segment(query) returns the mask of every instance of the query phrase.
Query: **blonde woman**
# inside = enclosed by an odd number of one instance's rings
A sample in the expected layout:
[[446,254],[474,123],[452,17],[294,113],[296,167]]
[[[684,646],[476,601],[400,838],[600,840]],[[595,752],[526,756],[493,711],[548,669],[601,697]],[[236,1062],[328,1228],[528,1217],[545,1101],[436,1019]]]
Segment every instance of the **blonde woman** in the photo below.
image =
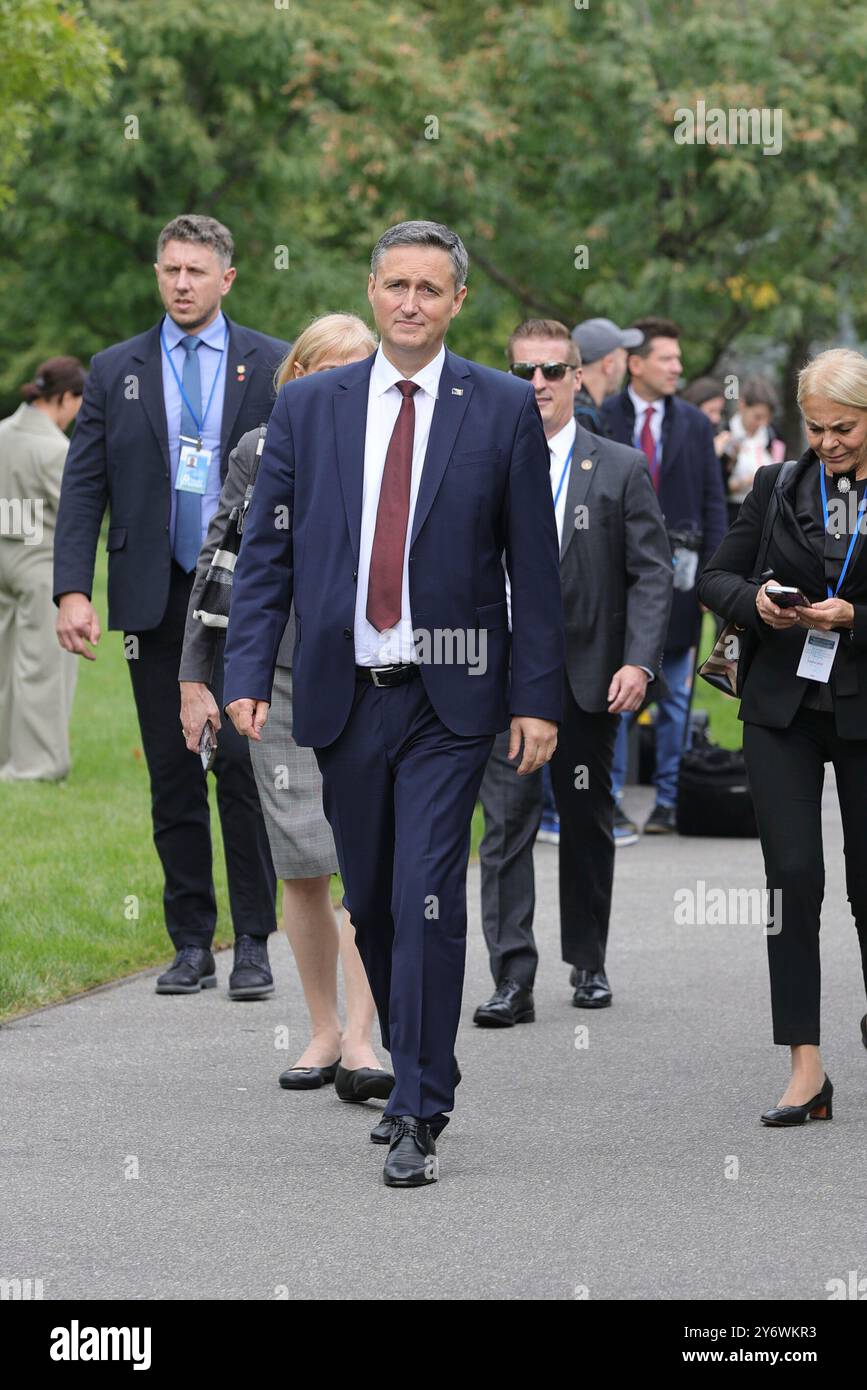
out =
[[[338,867],[332,834],[322,808],[321,779],[312,749],[299,748],[292,739],[292,658],[295,636],[294,613],[289,619],[278,654],[269,718],[261,740],[249,746],[277,875],[283,880],[283,923],[297,963],[310,1016],[311,1039],[300,1057],[279,1079],[284,1089],[309,1090],[334,1082],[341,1099],[358,1102],[389,1097],[394,1077],[381,1067],[370,1041],[374,1004],[347,913],[338,932],[330,897],[330,876]],[[219,729],[220,713],[208,687],[217,643],[224,640],[225,629],[206,626],[196,618],[211,559],[225,531],[231,510],[242,502],[256,466],[260,430],[244,434],[229,460],[227,477],[197,565],[196,578],[190,598],[180,672],[181,720],[189,749],[196,751],[207,718]],[[359,361],[376,351],[376,339],[361,319],[351,314],[327,314],[315,319],[300,335],[277,373],[276,387],[308,374]],[[341,1029],[337,1005],[337,954],[343,967],[347,1017]]]
[[[752,635],[742,650],[741,663],[750,657],[742,685],[740,717],[745,723],[744,750],[764,856],[768,889],[777,894],[768,942],[774,1042],[791,1048],[792,1076],[778,1104],[760,1117],[766,1126],[802,1125],[807,1118],[831,1120],[833,1089],[820,1055],[820,920],[824,886],[821,810],[825,763],[833,763],[843,826],[847,893],[857,932],[865,990],[867,986],[867,547],[867,357],[846,348],[824,352],[799,373],[798,397],[809,447],[796,464],[761,467],[739,516],[708,565],[699,584],[699,601]],[[770,508],[766,558],[761,534]],[[862,1040],[867,1047],[867,1014],[860,1021]],[[797,592],[774,595],[778,585]]]

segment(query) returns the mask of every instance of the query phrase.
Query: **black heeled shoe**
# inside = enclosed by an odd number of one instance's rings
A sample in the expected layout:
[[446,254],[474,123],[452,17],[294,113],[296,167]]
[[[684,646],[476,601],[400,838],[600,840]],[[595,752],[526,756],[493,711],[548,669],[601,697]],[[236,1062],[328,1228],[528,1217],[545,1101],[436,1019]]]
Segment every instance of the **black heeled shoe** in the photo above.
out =
[[862,1041],[865,1048],[867,1048],[867,1013],[861,1020],[860,1028],[861,1026]]
[[786,1127],[804,1124],[808,1118],[828,1120],[832,1119],[832,1106],[833,1086],[826,1074],[823,1086],[820,1092],[804,1105],[796,1106],[782,1106],[773,1108],[761,1115],[761,1123],[774,1127]]
[[318,1089],[335,1081],[340,1059],[324,1067],[296,1067],[288,1069],[279,1076],[279,1084],[283,1089],[296,1090]]

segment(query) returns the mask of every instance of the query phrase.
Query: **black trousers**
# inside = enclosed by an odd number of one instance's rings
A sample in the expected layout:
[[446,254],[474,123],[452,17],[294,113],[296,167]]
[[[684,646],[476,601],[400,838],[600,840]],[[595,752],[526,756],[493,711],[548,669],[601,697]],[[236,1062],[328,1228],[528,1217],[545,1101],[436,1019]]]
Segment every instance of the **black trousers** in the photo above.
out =
[[[137,656],[133,647],[128,662],[150,780],[154,842],[165,874],[164,909],[167,930],[176,949],[188,944],[208,948],[213,938],[218,913],[212,873],[212,845],[206,777],[198,755],[187,751],[180,724],[180,692],[178,677],[187,609],[193,578],[173,562],[169,599],[163,620],[158,629],[124,636],[137,638]],[[265,936],[276,929],[276,878],[246,739],[237,733],[229,720],[223,717],[214,766],[234,934]],[[212,688],[218,707],[222,705],[223,643],[220,639]]]
[[[604,968],[610,915],[615,851],[613,832],[614,803],[611,788],[611,769],[619,717],[580,709],[567,683],[564,693],[564,716],[550,770],[560,821],[559,870],[562,959],[578,968],[594,971]],[[483,928],[495,983],[506,977],[532,988],[538,959],[533,933],[535,890],[532,850],[542,813],[543,792],[541,771],[526,777],[516,776],[517,761],[507,761],[509,732],[498,735],[483,780],[480,795],[485,815],[485,835],[480,846]]]
[[799,711],[788,730],[777,730],[746,723],[744,730],[744,751],[764,857],[768,891],[779,891],[772,930],[767,934],[774,1043],[783,1045],[820,1044],[820,918],[825,884],[821,816],[825,762],[834,765],[843,826],[846,887],[860,945],[862,970],[867,991],[867,740],[843,740],[837,736],[833,714],[808,709]]

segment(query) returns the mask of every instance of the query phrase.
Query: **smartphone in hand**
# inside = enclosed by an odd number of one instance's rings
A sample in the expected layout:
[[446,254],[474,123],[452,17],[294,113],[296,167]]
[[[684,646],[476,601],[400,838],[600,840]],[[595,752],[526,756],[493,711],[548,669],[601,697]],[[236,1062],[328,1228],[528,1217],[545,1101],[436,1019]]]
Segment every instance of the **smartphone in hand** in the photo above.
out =
[[765,587],[765,592],[772,602],[782,609],[798,606],[807,607],[811,606],[809,601],[798,588],[768,583]]
[[202,765],[205,773],[212,768],[217,749],[217,736],[211,721],[207,720],[203,728],[198,750],[202,761]]

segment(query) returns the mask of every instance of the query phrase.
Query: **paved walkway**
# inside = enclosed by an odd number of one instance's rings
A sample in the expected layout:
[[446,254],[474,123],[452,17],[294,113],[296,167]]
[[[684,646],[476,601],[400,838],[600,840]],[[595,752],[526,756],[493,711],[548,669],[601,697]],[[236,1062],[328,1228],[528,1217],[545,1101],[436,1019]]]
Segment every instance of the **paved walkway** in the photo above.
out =
[[[677,926],[674,893],[704,880],[709,887],[761,887],[759,843],[669,839],[619,851],[609,968],[615,1007],[597,1014],[575,1010],[557,945],[555,850],[537,847],[539,974],[536,1024],[498,1033],[473,1028],[471,1011],[491,990],[479,925],[479,869],[469,872],[471,927],[463,1019],[457,1049],[465,1077],[453,1123],[440,1141],[441,1182],[426,1191],[392,1191],[381,1184],[382,1149],[367,1142],[378,1109],[341,1104],[331,1088],[308,1095],[281,1092],[275,1078],[291,1057],[274,1046],[277,1029],[288,1026],[293,1057],[306,1041],[303,999],[285,938],[274,940],[276,997],[261,1004],[230,1003],[224,991],[231,958],[219,957],[220,990],[189,998],[156,997],[151,974],[18,1021],[0,1032],[3,1108],[0,1142],[0,1277],[42,1278],[45,1298],[221,1299],[320,1298],[502,1299],[645,1298],[825,1299],[828,1279],[867,1273],[867,1057],[857,1031],[864,1005],[855,935],[845,900],[836,799],[826,796],[827,911],[824,932],[825,1057],[836,1088],[834,1121],[794,1131],[766,1130],[757,1115],[783,1091],[787,1055],[770,1044],[765,942],[760,926]],[[646,810],[643,789],[631,805]]]

